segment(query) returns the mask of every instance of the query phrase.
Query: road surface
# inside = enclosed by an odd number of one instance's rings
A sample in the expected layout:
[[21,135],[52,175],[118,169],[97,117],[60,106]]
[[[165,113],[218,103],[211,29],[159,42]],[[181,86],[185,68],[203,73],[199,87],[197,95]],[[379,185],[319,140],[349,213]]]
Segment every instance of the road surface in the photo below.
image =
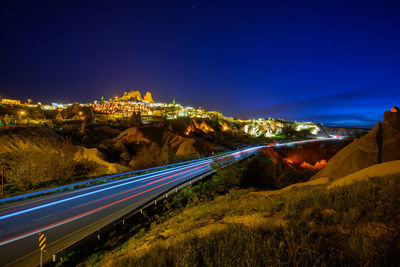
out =
[[[211,158],[207,158],[195,162],[190,161],[186,164],[159,171],[118,180],[111,180],[105,183],[88,187],[17,202],[0,205],[0,266],[33,266],[39,263],[40,253],[38,245],[38,233],[46,233],[47,243],[45,255],[45,260],[51,260],[52,255],[129,213],[134,210],[139,208],[161,194],[189,180],[211,171],[210,163],[214,160]],[[253,147],[232,152],[226,155],[239,159],[254,153],[262,147]]]

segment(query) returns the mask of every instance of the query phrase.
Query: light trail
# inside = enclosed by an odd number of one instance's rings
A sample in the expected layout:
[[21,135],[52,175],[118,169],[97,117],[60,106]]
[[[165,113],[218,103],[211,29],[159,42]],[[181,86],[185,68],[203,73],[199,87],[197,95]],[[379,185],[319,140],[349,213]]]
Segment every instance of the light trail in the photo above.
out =
[[168,184],[195,174],[203,170],[210,167],[206,166],[199,170],[194,172],[162,184],[140,192],[134,195],[121,199],[100,207],[94,209],[74,216],[57,222],[51,224],[16,236],[8,238],[4,240],[0,241],[0,247],[7,244],[27,237],[38,233],[42,231],[48,230],[64,224],[78,219],[84,217],[111,206],[127,200],[143,194]]
[[[153,178],[154,174],[153,176],[147,177],[140,179],[136,179],[132,181],[127,182],[112,186],[101,189],[83,194],[82,194],[53,202],[44,204],[26,209],[21,210],[16,212],[0,216],[0,221],[8,218],[23,214],[29,212],[44,208],[62,203],[76,199],[95,194],[101,192],[109,190],[123,186],[134,183],[151,178]],[[180,168],[184,169],[189,168],[186,166]],[[171,172],[166,172],[168,173],[172,173],[177,171],[169,171]],[[160,175],[155,175],[158,176]]]

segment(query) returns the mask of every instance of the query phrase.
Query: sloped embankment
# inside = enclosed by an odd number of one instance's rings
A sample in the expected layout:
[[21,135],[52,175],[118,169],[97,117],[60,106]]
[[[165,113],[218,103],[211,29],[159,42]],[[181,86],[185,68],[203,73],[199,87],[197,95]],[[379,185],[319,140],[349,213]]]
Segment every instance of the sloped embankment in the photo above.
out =
[[[204,202],[194,207],[190,207],[158,224],[153,224],[147,232],[141,231],[121,247],[101,255],[97,254],[81,265],[92,266],[168,266],[273,266],[282,265],[297,266],[320,265],[388,265],[400,263],[400,247],[398,243],[400,236],[400,212],[398,208],[400,196],[400,171],[395,162],[376,165],[373,172],[359,172],[363,177],[362,181],[349,176],[341,186],[329,186],[330,180],[325,178],[291,186],[281,190],[269,191],[234,190],[209,202]],[[389,165],[394,168],[392,172],[386,172]]]

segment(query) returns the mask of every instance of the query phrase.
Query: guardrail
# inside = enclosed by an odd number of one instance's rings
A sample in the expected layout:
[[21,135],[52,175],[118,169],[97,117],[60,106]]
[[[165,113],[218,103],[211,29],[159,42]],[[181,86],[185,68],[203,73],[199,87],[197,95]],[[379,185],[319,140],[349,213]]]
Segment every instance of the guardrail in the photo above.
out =
[[[162,192],[144,203],[133,209],[131,211],[117,219],[106,225],[81,238],[81,239],[66,247],[60,250],[52,255],[52,261],[55,262],[59,259],[62,259],[63,256],[68,254],[72,250],[79,248],[80,244],[91,239],[96,238],[100,241],[100,235],[115,228],[118,225],[122,224],[123,227],[125,227],[125,222],[130,218],[139,212],[142,213],[144,209],[152,205],[156,205],[158,201],[165,199],[178,193],[178,191],[183,189],[191,185],[216,172],[216,170],[211,170],[207,172],[196,176]],[[220,168],[226,167],[234,163],[249,157],[256,153],[259,150],[254,150],[241,155],[233,161],[230,161]]]
[[[119,178],[129,178],[123,176],[128,176],[136,174],[166,169],[176,167],[187,164],[216,157],[218,157],[232,153],[234,151],[230,151],[226,152],[218,153],[215,155],[192,160],[165,165],[151,168],[133,171],[104,176],[70,184],[51,188],[33,192],[1,199],[0,200],[0,204],[11,202],[34,197],[62,191],[71,190],[81,186],[88,186],[93,183],[104,182],[114,179]],[[298,141],[286,143],[278,143],[273,145],[277,147],[282,146],[288,146],[301,144],[311,142],[320,141],[339,140],[335,138],[321,138],[319,139],[308,140],[302,141]],[[248,148],[242,148],[235,151],[245,150]],[[272,145],[259,146],[262,147],[267,147]]]
[[[160,166],[139,170],[121,173],[95,178],[74,183],[42,190],[10,197],[6,198],[0,199],[0,204],[26,199],[34,197],[62,191],[71,190],[81,186],[87,185],[88,186],[93,183],[102,182],[104,183],[108,180],[113,180],[117,178],[127,178],[130,176],[135,174],[146,173],[154,171],[161,170],[181,166],[187,164],[193,163],[211,158],[216,156],[209,156],[210,157],[205,157],[197,159],[181,162]],[[233,152],[231,151],[227,152],[223,152],[216,155],[218,156],[222,156]],[[128,177],[123,177],[127,175]]]

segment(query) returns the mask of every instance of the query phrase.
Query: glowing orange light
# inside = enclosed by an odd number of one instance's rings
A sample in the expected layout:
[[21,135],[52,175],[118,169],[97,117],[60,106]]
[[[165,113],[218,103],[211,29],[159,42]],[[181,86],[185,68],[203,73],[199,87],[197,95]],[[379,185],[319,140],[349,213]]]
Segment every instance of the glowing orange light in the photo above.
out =
[[225,131],[229,131],[230,129],[228,125],[224,122],[224,124],[222,126],[222,130]]
[[295,164],[294,163],[291,159],[288,158],[284,158],[284,162],[285,161],[291,165]]
[[320,170],[324,168],[325,168],[325,167],[327,163],[327,161],[325,160],[321,160],[317,162],[313,165],[309,163],[305,162],[304,162],[299,166],[302,168],[312,169],[316,170]]

